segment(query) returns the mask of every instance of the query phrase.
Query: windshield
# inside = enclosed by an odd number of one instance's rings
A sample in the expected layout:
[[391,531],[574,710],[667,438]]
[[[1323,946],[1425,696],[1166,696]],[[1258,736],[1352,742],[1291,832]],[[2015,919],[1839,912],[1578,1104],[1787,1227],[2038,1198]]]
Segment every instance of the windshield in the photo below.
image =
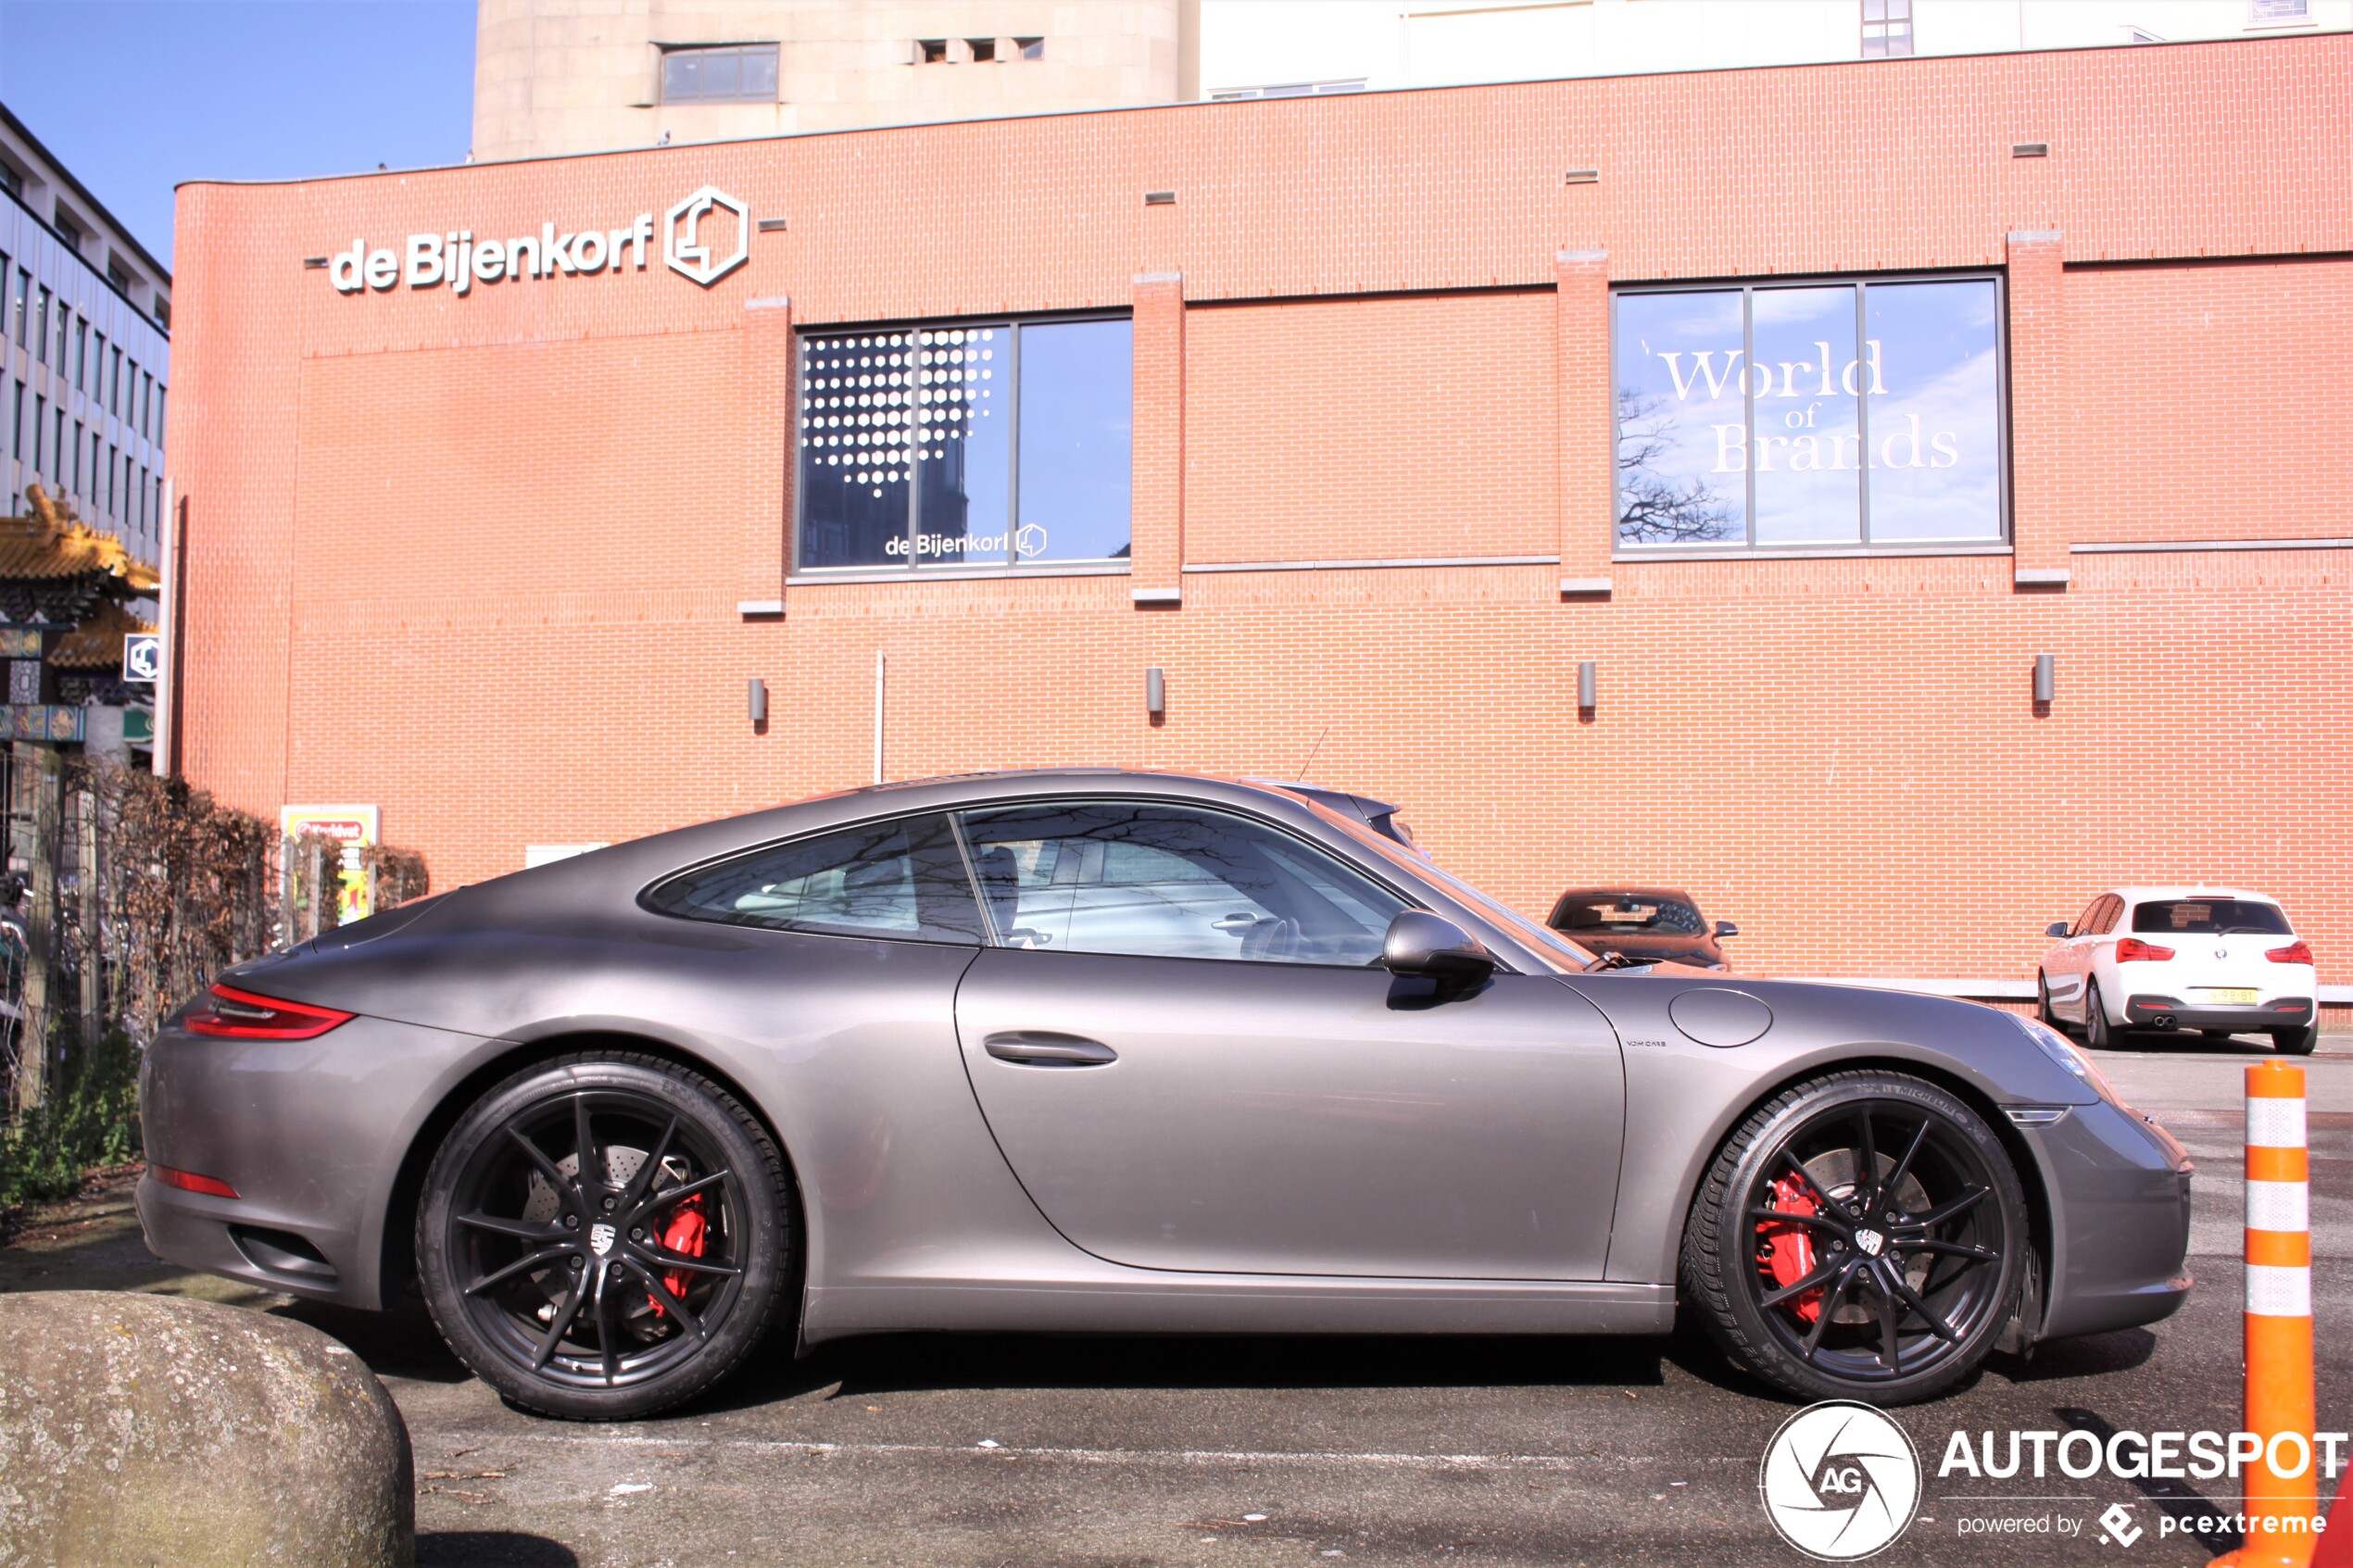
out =
[[1567,894],[1553,918],[1559,928],[1572,933],[1589,931],[1609,935],[1696,935],[1704,934],[1703,917],[1692,903],[1667,897],[1624,892],[1597,891]]
[[1441,885],[1450,895],[1509,934],[1525,947],[1565,972],[1581,972],[1595,960],[1596,955],[1554,930],[1514,910],[1439,866],[1425,851],[1382,835],[1346,814],[1310,801],[1327,820],[1342,828],[1356,842],[1400,870],[1407,881],[1417,879]]
[[2142,934],[2291,935],[2291,929],[2280,907],[2255,900],[2220,898],[2145,901],[2135,906],[2132,930]]

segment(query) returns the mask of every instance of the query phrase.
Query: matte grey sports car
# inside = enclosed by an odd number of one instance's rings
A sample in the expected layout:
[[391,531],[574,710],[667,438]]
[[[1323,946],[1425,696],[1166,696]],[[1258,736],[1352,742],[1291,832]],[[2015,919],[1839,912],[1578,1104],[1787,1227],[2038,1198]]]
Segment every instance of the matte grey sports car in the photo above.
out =
[[174,1016],[145,1057],[145,1232],[158,1255],[272,1288],[374,1309],[417,1285],[455,1352],[515,1403],[567,1417],[634,1417],[707,1389],[778,1326],[803,1343],[896,1329],[1663,1334],[1683,1302],[1757,1378],[1791,1395],[1903,1402],[1946,1389],[1997,1347],[2146,1323],[2174,1311],[2187,1288],[2188,1162],[2176,1142],[2120,1104],[2069,1042],[2032,1021],[1970,1004],[1878,991],[1607,966],[1356,820],[1272,786],[1152,773],[1074,769],[881,785],[652,837],[413,903],[234,969]]

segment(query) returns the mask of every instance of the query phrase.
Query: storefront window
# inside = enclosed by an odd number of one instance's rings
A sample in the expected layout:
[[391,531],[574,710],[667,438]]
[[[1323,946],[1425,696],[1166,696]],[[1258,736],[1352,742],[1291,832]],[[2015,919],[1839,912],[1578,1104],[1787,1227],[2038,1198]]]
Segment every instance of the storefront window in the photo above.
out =
[[1655,548],[1785,548],[1997,543],[2005,536],[1998,283],[1989,277],[1635,292],[1617,295],[1616,341],[1619,548],[1631,552]]
[[993,566],[1125,559],[1128,549],[1132,381],[1131,325],[1126,318],[987,324],[808,336],[801,352],[799,485],[800,570]]

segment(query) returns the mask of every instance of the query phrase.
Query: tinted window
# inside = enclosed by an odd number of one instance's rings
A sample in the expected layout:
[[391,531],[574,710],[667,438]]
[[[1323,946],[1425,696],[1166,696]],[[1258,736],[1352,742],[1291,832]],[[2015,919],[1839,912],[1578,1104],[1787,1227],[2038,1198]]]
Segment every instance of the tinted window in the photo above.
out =
[[2161,933],[2289,935],[2292,929],[2279,907],[2260,901],[2228,899],[2185,899],[2141,902],[2133,909],[2133,930],[2137,933]]
[[2070,932],[2070,935],[2082,935],[2095,933],[2097,928],[2097,921],[2106,902],[2106,895],[2094,899],[2078,918]]
[[982,941],[980,917],[946,817],[927,816],[874,824],[761,850],[674,877],[647,895],[650,908],[682,917],[799,932],[969,944]]
[[1571,895],[1556,913],[1554,923],[1565,931],[1684,935],[1704,934],[1705,926],[1699,911],[1689,902],[1669,898],[1603,892],[1588,895]]
[[1106,801],[1017,807],[965,814],[963,819],[982,889],[1000,942],[1013,946],[1141,956],[1342,965],[1376,963],[1389,923],[1406,903],[1319,849],[1248,819],[1187,807]]

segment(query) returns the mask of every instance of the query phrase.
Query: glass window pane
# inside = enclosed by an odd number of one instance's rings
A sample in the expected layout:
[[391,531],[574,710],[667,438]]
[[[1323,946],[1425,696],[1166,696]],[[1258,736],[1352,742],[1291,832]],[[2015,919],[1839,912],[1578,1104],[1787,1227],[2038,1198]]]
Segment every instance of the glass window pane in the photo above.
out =
[[701,58],[694,52],[672,52],[664,56],[663,99],[669,102],[685,102],[698,99],[701,95]]
[[776,97],[778,70],[777,50],[774,45],[747,51],[743,60],[741,91],[744,98],[761,101],[773,101]]
[[1754,404],[1755,544],[1764,545],[1860,542],[1859,404],[1861,385],[1856,354],[1856,295],[1852,285],[1805,289],[1758,289],[1751,296],[1754,366],[1748,377]]
[[1997,363],[1997,288],[1991,279],[1911,283],[1872,283],[1866,288],[1869,356],[1873,365],[1869,401],[1870,536],[1873,541],[1997,541],[2003,536]]
[[963,818],[986,903],[1001,944],[1060,950],[1157,957],[1358,966],[1377,962],[1389,922],[1405,903],[1323,851],[1271,828],[1222,812],[1139,802],[1094,801],[1028,806],[967,813]]
[[979,912],[963,869],[963,859],[944,816],[934,815],[875,824],[762,850],[674,878],[653,890],[647,899],[658,910],[688,918],[815,934],[875,936],[975,945],[982,939]]
[[703,80],[701,95],[708,100],[724,101],[735,99],[739,95],[740,56],[734,51],[720,50],[706,52],[702,56]]
[[916,384],[902,395],[895,440],[912,443],[918,483],[917,564],[1006,563],[1011,558],[1008,511],[1010,496],[1010,403],[995,395],[1010,386],[1010,377],[999,373],[1010,364],[1011,329],[1003,326],[927,330],[915,333]]
[[1082,560],[1125,558],[1129,555],[1132,483],[1132,323],[1125,320],[1026,325],[1020,332],[1019,556],[1023,560]]
[[1746,542],[1745,417],[1742,394],[1743,345],[1742,295],[1736,291],[1620,295],[1617,303],[1617,390],[1619,541],[1625,546],[1741,545]]
[[807,340],[803,351],[800,483],[802,531],[799,563],[804,568],[897,565],[906,561],[911,450],[905,422],[912,334],[901,332]]

